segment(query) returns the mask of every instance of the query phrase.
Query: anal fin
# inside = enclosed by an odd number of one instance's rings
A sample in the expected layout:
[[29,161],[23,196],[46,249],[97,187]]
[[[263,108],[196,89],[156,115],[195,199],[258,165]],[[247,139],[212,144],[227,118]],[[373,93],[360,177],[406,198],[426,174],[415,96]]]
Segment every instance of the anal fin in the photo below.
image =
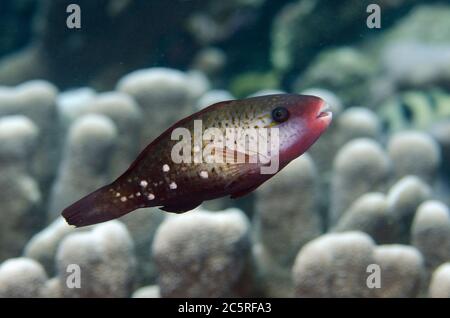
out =
[[192,202],[180,202],[172,204],[170,204],[160,207],[160,209],[167,212],[178,213],[183,213],[194,209],[200,205],[203,201],[196,201]]

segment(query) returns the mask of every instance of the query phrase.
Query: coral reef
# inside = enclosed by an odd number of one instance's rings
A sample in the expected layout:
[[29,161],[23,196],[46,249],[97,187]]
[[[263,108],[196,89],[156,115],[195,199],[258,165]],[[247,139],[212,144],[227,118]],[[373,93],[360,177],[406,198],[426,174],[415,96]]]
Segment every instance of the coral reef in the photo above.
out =
[[[360,232],[346,232],[337,234],[328,234],[320,237],[308,243],[299,252],[293,268],[293,276],[295,287],[295,293],[297,297],[413,297],[417,296],[420,290],[424,268],[421,254],[413,247],[398,245],[384,245],[376,246],[369,236]],[[371,268],[379,268],[380,279],[378,287],[370,287],[372,282],[370,276]]]
[[28,117],[39,128],[39,136],[36,142],[38,146],[31,162],[31,175],[36,178],[43,189],[47,188],[55,174],[53,167],[57,164],[59,157],[59,150],[56,139],[58,126],[47,124],[50,122],[57,122],[56,111],[56,97],[58,92],[55,86],[47,82],[39,80],[34,80],[19,85],[15,87],[0,87],[0,117],[11,115],[22,115]]
[[432,191],[428,185],[424,183],[416,176],[406,176],[393,185],[388,192],[387,197],[388,208],[394,219],[396,226],[396,236],[399,241],[405,243],[410,241],[410,230],[416,211],[420,204],[431,198]]
[[426,201],[419,206],[412,225],[412,244],[421,252],[424,257],[427,270],[431,272],[437,267],[450,259],[450,213],[448,207],[437,201]]
[[450,263],[444,263],[436,269],[436,270],[433,274],[429,290],[429,296],[433,298],[450,298]]
[[290,164],[272,180],[259,188],[256,192],[256,204],[255,209],[257,213],[254,219],[254,240],[258,242],[255,248],[255,254],[260,273],[260,281],[265,285],[264,289],[269,296],[285,296],[290,294],[290,270],[297,252],[305,243],[321,234],[322,225],[318,209],[318,195],[317,172],[314,163],[307,154]]
[[[207,203],[196,211],[181,215],[168,215],[154,208],[139,210],[115,221],[84,229],[73,229],[57,216],[66,205],[114,178],[156,131],[153,126],[141,125],[143,118],[159,117],[154,121],[162,126],[179,117],[179,106],[187,113],[218,101],[235,98],[226,90],[209,90],[207,80],[198,72],[185,73],[166,69],[147,69],[127,76],[117,86],[120,91],[100,93],[88,88],[64,92],[53,98],[61,134],[53,142],[64,145],[49,196],[43,198],[32,167],[42,131],[32,116],[22,112],[8,112],[0,118],[0,159],[5,169],[0,181],[8,185],[1,211],[9,216],[2,224],[2,259],[24,256],[28,263],[36,265],[29,289],[5,282],[5,296],[62,297],[130,297],[143,298],[166,297],[264,296],[279,297],[415,297],[427,295],[438,298],[445,294],[445,278],[440,284],[435,277],[446,276],[440,266],[449,260],[450,232],[448,208],[444,203],[429,200],[448,196],[448,181],[443,177],[446,172],[447,137],[445,121],[437,123],[427,133],[416,130],[386,134],[377,113],[362,106],[345,108],[339,98],[328,90],[317,88],[308,89],[303,93],[321,96],[332,106],[336,122],[311,151],[287,166],[282,172],[260,188],[250,198],[235,202],[225,198]],[[68,288],[71,273],[67,269],[70,264],[77,264],[81,270],[81,288]],[[367,288],[370,264],[379,265],[381,288]],[[282,92],[277,90],[259,90],[250,95],[255,96]],[[10,201],[5,198],[23,195],[25,199]]]
[[[63,297],[130,297],[132,290],[136,264],[133,241],[126,227],[120,221],[113,221],[96,226],[88,232],[70,234],[63,239],[58,248],[56,256],[56,264],[58,276],[60,292]],[[67,283],[71,279],[72,271],[69,270],[69,266],[74,264],[78,266],[80,273],[80,288],[70,288]]]
[[199,110],[216,103],[228,100],[231,100],[235,99],[233,95],[227,91],[225,90],[210,90],[203,95],[198,99],[197,104],[196,106]]
[[24,173],[29,172],[31,163],[29,159],[35,151],[37,139],[39,135],[39,130],[35,124],[27,117],[22,115],[12,115],[8,116],[0,117],[0,134],[1,142],[0,155],[2,166],[4,170],[13,170]]
[[[447,62],[450,57],[450,43],[427,45],[423,43],[417,42],[417,39],[403,39],[400,43],[395,41],[391,44],[386,45],[381,54],[381,65],[387,72],[388,80],[397,86],[410,87],[425,87],[430,86],[435,83],[450,83],[450,70]],[[415,65],[421,65],[421,67],[415,67]],[[409,53],[414,51],[414,55]],[[405,57],[401,59],[397,57]]]
[[208,88],[208,83],[205,77],[195,80],[197,75],[190,73],[185,73],[175,70],[163,68],[150,68],[152,69],[141,70],[133,72],[127,75],[120,80],[117,85],[117,89],[130,95],[137,101],[143,112],[143,116],[151,121],[153,125],[144,125],[142,132],[141,147],[145,146],[161,132],[178,120],[194,112],[196,101]]
[[387,148],[388,154],[393,165],[393,171],[397,179],[407,175],[415,175],[420,177],[427,182],[431,183],[433,182],[440,164],[440,149],[436,141],[426,134],[418,132],[403,132],[393,135],[389,141]]
[[369,265],[375,263],[373,252],[375,245],[371,238],[367,235],[360,232],[348,232],[340,234],[328,234],[313,240],[305,245],[298,254],[293,267],[293,277],[295,288],[295,296],[300,297],[367,297],[371,295],[371,289],[367,288],[366,284],[367,274],[366,270]]
[[[236,0],[148,1],[76,1],[82,9],[82,29],[65,28],[68,0],[54,1],[1,0],[0,19],[0,123],[0,297],[124,297],[145,298],[168,297],[450,297],[450,5],[438,0],[377,0],[382,12],[381,29],[372,29],[366,25],[368,0],[351,0],[347,6],[319,0]],[[281,93],[298,93],[322,97],[333,112],[333,124],[307,152],[251,194],[238,199],[222,198],[204,203],[199,209],[176,216],[155,208],[140,209],[117,220],[80,229],[71,228],[60,215],[61,210],[84,195],[116,179],[147,144],[180,119],[219,101]]]
[[332,230],[336,232],[359,231],[367,233],[379,244],[392,242],[395,231],[395,225],[393,215],[388,207],[386,196],[383,193],[368,193],[363,195],[353,202],[353,203],[342,216]]
[[121,218],[121,220],[126,226],[134,243],[137,262],[136,277],[135,281],[138,286],[156,282],[157,273],[152,255],[151,248],[157,229],[166,216],[164,212],[156,208],[147,208],[138,210]]
[[338,144],[343,145],[352,139],[361,138],[369,138],[377,140],[381,137],[381,124],[375,113],[368,109],[363,107],[352,107],[347,109],[341,114],[337,120],[337,124],[339,128]]
[[[298,70],[305,66],[308,57],[313,56],[324,47],[335,46],[346,42],[346,39],[355,37],[370,31],[365,22],[366,16],[361,14],[372,2],[368,1],[352,0],[344,6],[337,3],[327,3],[316,0],[309,0],[305,1],[295,1],[285,6],[275,18],[272,33],[271,55],[274,68],[284,71]],[[399,11],[405,11],[416,1],[378,1],[377,3],[383,7],[384,26],[392,24]],[[330,21],[339,21],[339,23],[330,23]]]
[[62,297],[61,290],[59,283],[58,277],[53,277],[45,282],[45,284],[41,290],[41,292],[40,296],[43,298],[60,298]]
[[23,258],[13,258],[3,262],[0,266],[0,298],[25,298],[40,297],[45,285],[47,278],[45,271],[41,265],[34,260],[22,257]]
[[48,274],[55,274],[55,264],[54,260],[59,245],[63,238],[75,231],[80,231],[81,229],[76,230],[76,229],[68,225],[62,217],[59,217],[45,228],[31,238],[24,249],[24,255],[39,262],[45,269]]
[[116,178],[126,169],[138,153],[139,149],[139,145],[136,141],[140,139],[140,135],[142,120],[142,113],[136,102],[129,96],[123,93],[117,92],[109,92],[97,94],[94,91],[87,89],[71,92],[68,97],[59,99],[58,110],[60,119],[63,123],[63,127],[69,127],[77,119],[88,114],[93,114],[104,115],[113,121],[117,129],[117,138],[114,151],[109,160],[110,164],[110,178]]
[[[273,182],[262,185],[256,192],[256,209],[258,213],[255,217],[255,239],[262,244],[267,252],[282,265],[288,265],[292,263],[298,249],[308,241],[320,234],[322,226],[317,208],[318,196],[317,173],[313,160],[306,154],[290,164],[272,180]],[[299,194],[298,189],[303,189]],[[276,210],[276,215],[272,212]]]
[[198,70],[202,72],[209,77],[212,78],[216,77],[223,69],[225,67],[227,58],[225,52],[217,48],[213,47],[208,47],[203,49],[197,53],[193,60],[192,68]]
[[158,298],[160,297],[160,293],[159,288],[157,285],[150,285],[152,286],[147,286],[140,288],[133,293],[132,298]]
[[351,204],[355,200],[361,195],[368,192],[383,190],[386,185],[390,168],[390,164],[387,156],[379,144],[371,139],[362,138],[353,140],[346,144],[340,149],[335,159],[333,166],[334,171],[331,182],[330,220],[330,224],[335,224],[340,217]]
[[441,149],[441,153],[442,157],[441,161],[442,167],[447,176],[450,176],[450,121],[443,121],[434,125],[431,129],[431,134],[438,142]]
[[108,170],[110,157],[117,138],[117,129],[113,122],[105,116],[92,114],[79,118],[71,127],[68,136],[65,149],[59,171],[51,192],[48,210],[48,219],[52,220],[61,213],[62,209],[74,202],[81,197],[97,189],[108,181]]
[[419,251],[413,247],[393,244],[394,245],[382,245],[375,248],[374,253],[375,263],[379,265],[381,270],[381,281],[380,288],[374,290],[374,297],[388,298],[391,297],[397,298],[414,297],[418,296],[423,283],[424,266],[423,262],[423,258]]
[[221,212],[212,212],[201,210],[191,213],[168,217],[160,226],[155,236],[153,247],[153,253],[158,270],[158,283],[162,297],[217,297],[245,295],[246,290],[245,281],[246,267],[248,263],[250,248],[249,222],[243,212],[237,209],[232,209]]
[[[354,49],[344,47],[323,52],[312,62],[301,76],[294,84],[293,89],[299,91],[306,88],[317,86],[336,92],[342,99],[345,104],[349,105],[361,103],[370,92],[370,83],[365,79],[373,77],[376,71],[376,67],[371,59],[365,55]],[[329,71],[333,68],[333,72]]]
[[276,73],[267,72],[269,73],[257,72],[248,72],[239,75],[235,77],[230,85],[230,90],[232,94],[240,98],[248,96],[252,94],[257,91],[266,90],[274,90],[278,89],[279,85],[279,79]]
[[37,142],[39,131],[35,124],[26,117],[21,115],[12,115],[10,116],[0,117],[0,161],[2,169],[0,176],[0,197],[3,201],[0,209],[0,213],[2,220],[0,223],[0,261],[10,257],[14,257],[19,255],[23,247],[33,234],[42,224],[43,217],[41,208],[42,198],[37,182],[29,173],[31,163],[29,159],[32,154]]

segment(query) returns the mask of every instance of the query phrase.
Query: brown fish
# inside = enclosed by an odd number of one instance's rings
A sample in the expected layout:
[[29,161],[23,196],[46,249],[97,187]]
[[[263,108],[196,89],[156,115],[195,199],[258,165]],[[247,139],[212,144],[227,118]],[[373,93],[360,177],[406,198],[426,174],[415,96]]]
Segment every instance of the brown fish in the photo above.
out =
[[64,210],[62,214],[69,224],[79,227],[106,221],[120,217],[138,208],[159,206],[164,211],[180,213],[194,209],[204,201],[230,195],[232,199],[242,196],[252,191],[274,175],[291,161],[305,152],[320,136],[330,124],[332,116],[322,99],[312,96],[292,94],[277,94],[223,102],[212,105],[178,122],[164,132],[143,150],[127,171],[114,181],[79,200]]

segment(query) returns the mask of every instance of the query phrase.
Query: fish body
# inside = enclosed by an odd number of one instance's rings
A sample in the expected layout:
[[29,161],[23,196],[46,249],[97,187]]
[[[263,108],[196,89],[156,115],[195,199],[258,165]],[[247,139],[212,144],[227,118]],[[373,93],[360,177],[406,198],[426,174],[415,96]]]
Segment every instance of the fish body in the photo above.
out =
[[[193,209],[204,201],[230,195],[233,199],[249,193],[274,175],[291,161],[305,152],[319,137],[331,123],[331,114],[326,108],[326,103],[318,97],[292,94],[277,94],[223,102],[212,105],[178,122],[168,129],[144,149],[127,170],[118,179],[81,199],[64,210],[62,214],[70,225],[85,226],[117,218],[139,208],[158,206],[166,212],[182,213]],[[276,160],[275,170],[266,169]]]

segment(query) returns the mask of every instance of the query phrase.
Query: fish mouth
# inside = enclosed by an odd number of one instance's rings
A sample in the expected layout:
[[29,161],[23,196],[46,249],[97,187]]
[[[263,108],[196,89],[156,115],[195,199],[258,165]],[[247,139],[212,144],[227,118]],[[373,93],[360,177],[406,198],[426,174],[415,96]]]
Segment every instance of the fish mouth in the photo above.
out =
[[332,115],[331,108],[329,104],[325,102],[323,102],[317,114],[316,118],[319,119],[325,119],[330,120],[332,119]]

